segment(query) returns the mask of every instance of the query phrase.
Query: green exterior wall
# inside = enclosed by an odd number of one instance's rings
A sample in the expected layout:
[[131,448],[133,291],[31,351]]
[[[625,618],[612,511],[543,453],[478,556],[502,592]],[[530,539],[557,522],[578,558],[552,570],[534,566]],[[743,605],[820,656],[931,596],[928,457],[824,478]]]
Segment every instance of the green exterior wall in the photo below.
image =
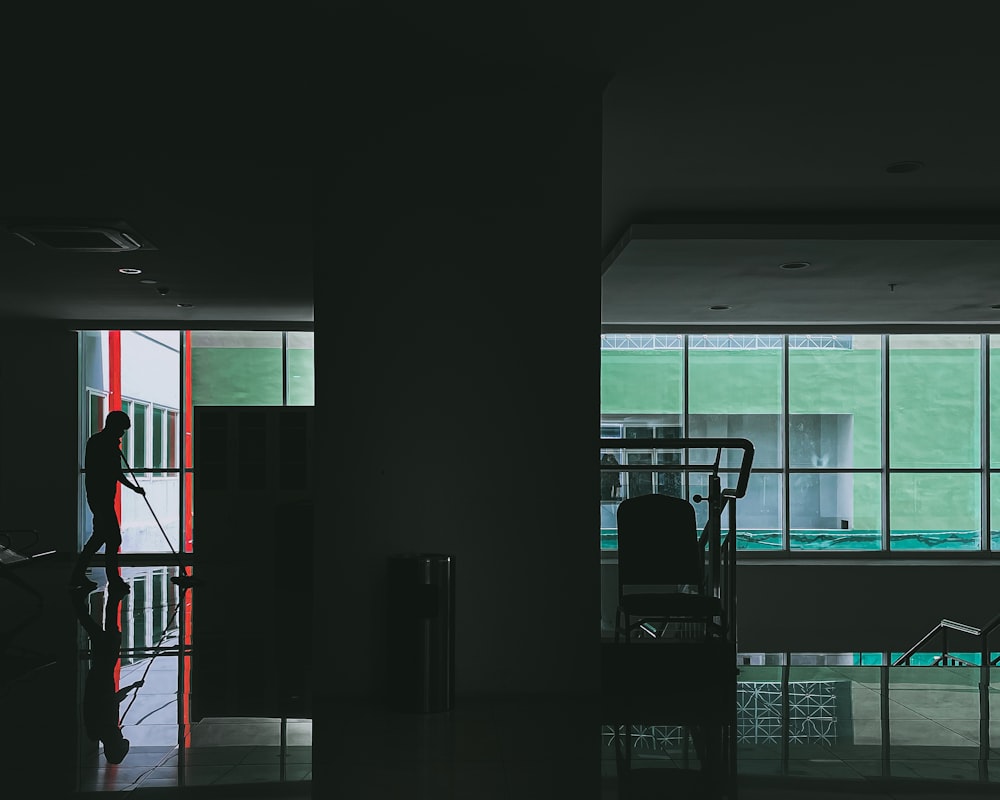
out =
[[[981,350],[977,347],[934,347],[925,342],[911,348],[893,343],[889,352],[889,459],[891,469],[936,469],[938,473],[890,473],[889,508],[892,530],[900,535],[893,545],[901,549],[923,547],[918,540],[910,541],[902,532],[980,531],[981,473],[950,473],[945,470],[979,468],[981,459]],[[789,349],[789,413],[849,415],[853,422],[851,468],[879,469],[882,465],[882,353],[877,347],[852,349]],[[777,414],[782,408],[783,355],[780,348],[752,350],[690,349],[689,413],[693,414]],[[601,415],[683,414],[683,350],[602,350]],[[881,529],[882,498],[881,480],[854,480],[854,528],[877,531]],[[1000,388],[990,392],[992,464],[1000,467]],[[1000,387],[1000,360],[990,352],[991,373]],[[947,546],[968,549],[970,537]]]
[[194,405],[282,405],[282,356],[280,348],[193,347],[191,352],[192,374],[192,397]]

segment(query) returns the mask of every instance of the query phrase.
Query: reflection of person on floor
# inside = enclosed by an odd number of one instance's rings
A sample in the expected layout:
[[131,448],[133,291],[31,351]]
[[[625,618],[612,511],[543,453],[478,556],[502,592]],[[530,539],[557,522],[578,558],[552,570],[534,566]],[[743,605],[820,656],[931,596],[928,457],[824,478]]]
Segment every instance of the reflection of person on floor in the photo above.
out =
[[143,489],[127,479],[122,468],[122,455],[119,447],[122,434],[132,426],[129,416],[124,411],[114,410],[107,415],[104,428],[87,440],[85,455],[85,481],[87,500],[93,514],[93,532],[80,553],[70,577],[70,587],[96,588],[97,584],[86,578],[85,573],[90,560],[101,546],[105,546],[105,568],[109,585],[117,586],[119,590],[128,591],[128,584],[121,579],[118,566],[118,552],[122,542],[119,522],[115,506],[118,482],[139,494],[146,494]]
[[112,586],[108,592],[103,630],[90,615],[86,600],[88,593],[86,589],[74,588],[71,592],[74,609],[78,619],[90,638],[91,654],[91,665],[86,678],[83,705],[83,717],[86,736],[92,741],[100,741],[103,745],[105,758],[112,764],[120,764],[129,750],[129,740],[124,737],[119,726],[119,707],[129,691],[145,683],[142,679],[116,691],[115,686],[115,668],[119,659],[121,643],[121,631],[119,625],[119,611],[124,592],[118,587]]

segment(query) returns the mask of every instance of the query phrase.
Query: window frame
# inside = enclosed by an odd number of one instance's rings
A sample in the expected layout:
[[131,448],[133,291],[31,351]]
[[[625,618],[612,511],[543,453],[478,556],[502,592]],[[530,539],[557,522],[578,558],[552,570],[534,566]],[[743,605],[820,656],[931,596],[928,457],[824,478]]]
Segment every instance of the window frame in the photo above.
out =
[[[748,331],[730,337],[746,346],[781,347],[781,366],[782,400],[780,432],[783,457],[778,467],[754,468],[753,474],[776,474],[781,481],[783,509],[780,516],[781,548],[762,552],[739,547],[737,556],[742,559],[869,559],[900,558],[924,560],[993,558],[1000,531],[992,530],[991,507],[997,503],[996,489],[1000,487],[1000,453],[993,457],[990,448],[991,379],[990,362],[992,332],[946,329],[899,330],[877,331],[869,327],[826,334],[812,330]],[[937,467],[925,470],[890,466],[889,437],[890,415],[889,396],[892,350],[891,337],[916,334],[978,336],[979,360],[979,465],[965,468]],[[789,353],[795,347],[814,339],[816,347],[837,348],[837,338],[863,335],[878,339],[880,374],[879,420],[881,445],[881,462],[879,466],[845,468],[840,466],[806,468],[790,466],[789,449],[790,423],[794,416],[789,409]],[[874,475],[881,482],[879,548],[815,550],[791,547],[791,510],[790,481],[794,476],[809,473],[832,474]],[[979,540],[976,549],[937,549],[932,551],[892,547],[891,477],[920,471],[947,474],[975,474],[980,479]],[[678,349],[682,351],[684,376],[681,392],[683,399],[682,430],[690,430],[689,388],[686,379],[692,345],[704,346],[711,338],[729,335],[721,332],[661,326],[644,327],[641,332],[620,326],[603,326],[600,348],[604,350],[608,336],[635,349]],[[624,428],[623,414],[618,411],[605,415],[602,402],[600,420],[602,438],[606,438],[603,428],[615,425]],[[610,556],[614,552],[602,546],[602,555]],[[665,410],[662,417],[676,413]]]

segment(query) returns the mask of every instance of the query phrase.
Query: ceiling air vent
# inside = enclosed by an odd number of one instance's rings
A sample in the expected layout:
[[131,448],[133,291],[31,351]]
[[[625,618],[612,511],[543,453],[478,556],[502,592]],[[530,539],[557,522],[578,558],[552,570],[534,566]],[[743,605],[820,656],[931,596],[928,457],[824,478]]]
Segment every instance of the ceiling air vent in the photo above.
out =
[[66,252],[124,252],[155,248],[122,223],[100,224],[78,223],[46,223],[18,223],[8,225],[8,230],[13,234],[33,245]]

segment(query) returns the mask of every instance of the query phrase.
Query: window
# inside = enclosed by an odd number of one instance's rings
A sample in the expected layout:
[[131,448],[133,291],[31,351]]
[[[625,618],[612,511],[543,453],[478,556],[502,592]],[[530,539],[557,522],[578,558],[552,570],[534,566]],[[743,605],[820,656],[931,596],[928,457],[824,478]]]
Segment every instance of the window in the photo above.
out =
[[87,438],[98,432],[103,428],[104,422],[107,412],[107,399],[106,395],[92,390],[87,390],[89,415],[88,419]]
[[[87,433],[79,449],[81,471],[85,439],[102,428],[113,398],[121,398],[121,408],[131,417],[132,427],[122,438],[122,451],[146,492],[145,498],[127,491],[120,494],[123,553],[146,553],[189,550],[193,542],[193,511],[192,408],[197,405],[313,405],[314,396],[313,336],[311,332],[253,331],[158,331],[80,331],[80,428]],[[81,474],[78,533],[80,545],[90,535],[92,516],[87,506]]]
[[[754,467],[746,497],[737,502],[738,545],[741,549],[794,551],[851,550],[945,551],[991,549],[1000,545],[1000,336],[981,334],[909,334],[720,335],[614,333],[601,337],[601,437],[660,436],[743,437],[755,443]],[[614,510],[622,496],[660,491],[685,496],[706,492],[706,478],[700,475],[650,471],[622,472],[618,497],[607,494],[608,472],[602,475],[601,548],[615,547]],[[654,466],[652,452],[602,450],[622,463]],[[724,485],[735,485],[737,463],[719,462]],[[690,463],[712,463],[715,453],[691,451]],[[670,463],[684,454],[656,451],[660,463]],[[704,504],[698,504],[699,519],[704,522]]]

